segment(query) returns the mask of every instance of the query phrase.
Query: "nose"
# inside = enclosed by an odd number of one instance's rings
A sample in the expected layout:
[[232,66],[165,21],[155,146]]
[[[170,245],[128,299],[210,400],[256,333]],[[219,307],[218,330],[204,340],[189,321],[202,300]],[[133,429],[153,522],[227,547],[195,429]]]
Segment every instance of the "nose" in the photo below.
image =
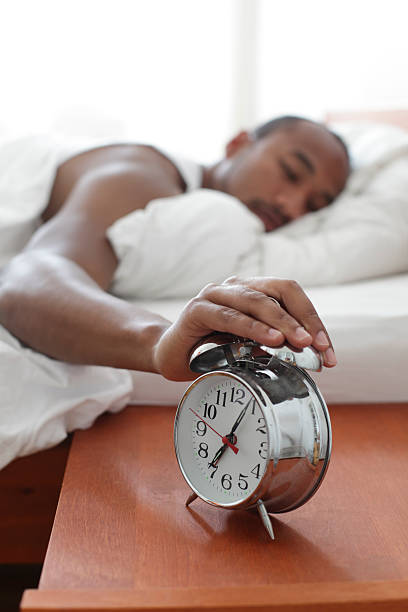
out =
[[287,189],[282,191],[275,197],[275,201],[285,215],[292,220],[296,219],[305,214],[306,210],[306,197],[299,189]]

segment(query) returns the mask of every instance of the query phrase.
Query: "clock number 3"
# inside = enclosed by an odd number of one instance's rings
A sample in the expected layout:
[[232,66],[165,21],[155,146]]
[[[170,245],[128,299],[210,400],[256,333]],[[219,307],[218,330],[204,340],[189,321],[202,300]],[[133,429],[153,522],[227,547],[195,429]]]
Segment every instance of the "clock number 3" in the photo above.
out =
[[258,451],[259,456],[263,459],[267,459],[267,442],[265,441],[261,443],[260,448]]

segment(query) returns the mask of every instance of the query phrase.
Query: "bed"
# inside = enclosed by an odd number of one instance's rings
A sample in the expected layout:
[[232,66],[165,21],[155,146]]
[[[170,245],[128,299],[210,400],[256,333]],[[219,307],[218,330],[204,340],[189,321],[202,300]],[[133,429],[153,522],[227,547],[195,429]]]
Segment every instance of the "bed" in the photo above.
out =
[[[316,375],[316,380],[328,404],[347,404],[404,403],[408,409],[408,387],[405,381],[408,358],[408,274],[403,273],[390,276],[328,287],[314,287],[307,290],[329,330],[335,346],[339,364],[333,371],[326,371]],[[1,525],[0,538],[3,544],[0,559],[2,563],[41,562],[44,556],[63,475],[64,464],[69,452],[69,440],[55,448],[16,460],[0,472]],[[134,382],[131,403],[141,405],[175,405],[186,385],[167,381],[153,374],[131,372]],[[408,128],[408,110],[383,113],[328,114],[329,121],[360,119],[388,122]],[[183,306],[185,300],[161,300],[142,304],[172,319]]]

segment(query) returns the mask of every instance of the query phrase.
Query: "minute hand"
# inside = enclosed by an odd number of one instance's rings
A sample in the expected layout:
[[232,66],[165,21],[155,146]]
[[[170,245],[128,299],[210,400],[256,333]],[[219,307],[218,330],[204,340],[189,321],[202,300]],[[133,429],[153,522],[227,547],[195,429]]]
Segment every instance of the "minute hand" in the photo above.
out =
[[234,424],[233,424],[232,428],[230,432],[227,436],[228,438],[233,435],[235,431],[238,427],[242,420],[245,415],[249,405],[251,403],[252,399],[250,399],[244,408],[243,408]]

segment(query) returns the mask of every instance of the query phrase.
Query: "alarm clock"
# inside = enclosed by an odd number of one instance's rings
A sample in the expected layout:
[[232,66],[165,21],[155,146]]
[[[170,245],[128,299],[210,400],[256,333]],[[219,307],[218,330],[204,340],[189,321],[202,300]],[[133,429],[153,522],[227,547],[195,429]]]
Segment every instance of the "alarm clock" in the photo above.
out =
[[191,370],[201,375],[187,388],[178,406],[174,427],[174,445],[179,467],[192,492],[186,502],[186,506],[198,497],[209,504],[225,509],[257,509],[267,531],[273,540],[274,535],[270,514],[288,512],[301,506],[313,496],[325,476],[331,455],[331,424],[326,404],[314,381],[306,371],[321,371],[322,356],[312,347],[300,349],[290,346],[268,347],[247,339],[217,333],[203,339],[193,352],[190,361]]

